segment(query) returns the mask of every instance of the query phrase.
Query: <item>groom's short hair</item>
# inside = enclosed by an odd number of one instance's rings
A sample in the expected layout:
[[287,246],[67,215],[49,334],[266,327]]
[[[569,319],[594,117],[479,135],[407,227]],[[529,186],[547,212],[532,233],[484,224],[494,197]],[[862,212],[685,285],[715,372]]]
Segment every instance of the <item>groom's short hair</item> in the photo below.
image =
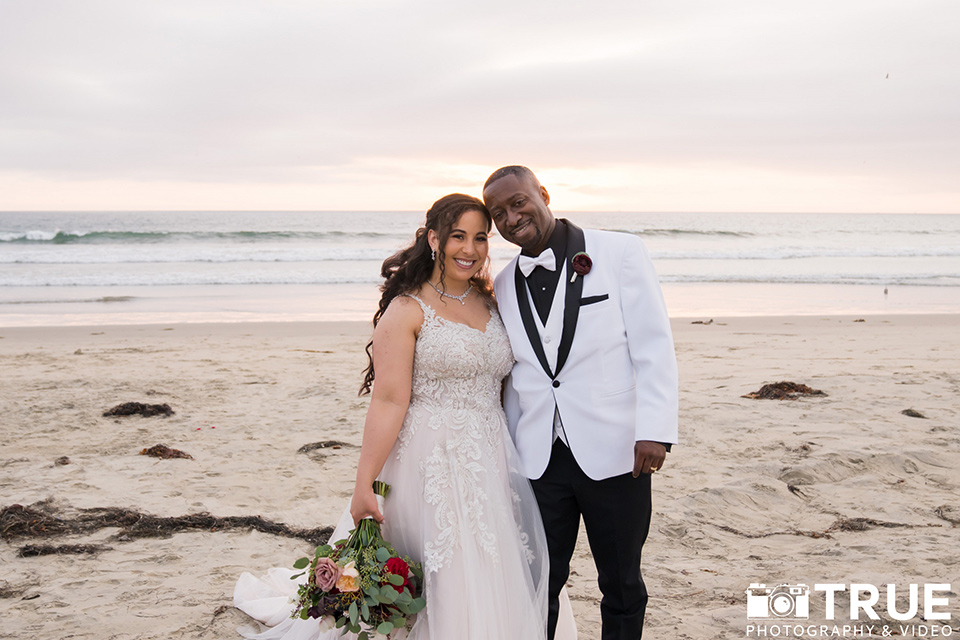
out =
[[501,168],[493,172],[483,185],[484,190],[489,186],[500,179],[508,175],[513,175],[522,180],[530,179],[539,186],[539,182],[533,172],[527,167],[519,165],[509,165]]

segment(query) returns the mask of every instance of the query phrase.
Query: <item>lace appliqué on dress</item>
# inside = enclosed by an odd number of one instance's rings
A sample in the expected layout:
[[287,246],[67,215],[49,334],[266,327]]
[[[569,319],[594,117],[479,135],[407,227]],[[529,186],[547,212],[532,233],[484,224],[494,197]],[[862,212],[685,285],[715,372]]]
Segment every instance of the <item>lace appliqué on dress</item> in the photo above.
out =
[[504,473],[502,451],[503,424],[500,403],[501,381],[509,372],[514,361],[505,330],[495,310],[491,309],[491,317],[484,331],[439,317],[431,307],[418,298],[411,296],[423,307],[424,319],[416,344],[410,406],[398,437],[397,458],[402,460],[415,436],[433,441],[419,462],[420,477],[425,502],[432,507],[436,533],[425,540],[424,571],[437,571],[449,562],[460,545],[462,536],[468,534],[493,562],[500,562],[494,523],[513,518],[503,507],[496,509],[490,505],[502,505],[503,501],[491,501],[484,487],[499,486]]

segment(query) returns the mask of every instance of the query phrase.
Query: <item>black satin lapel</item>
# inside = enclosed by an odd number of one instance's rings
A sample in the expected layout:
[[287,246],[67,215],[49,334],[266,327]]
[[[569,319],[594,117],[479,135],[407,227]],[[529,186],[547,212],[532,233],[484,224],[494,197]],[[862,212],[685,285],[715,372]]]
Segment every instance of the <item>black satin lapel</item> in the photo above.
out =
[[518,264],[515,270],[515,284],[517,300],[523,324],[530,342],[543,369],[551,379],[555,377],[550,370],[540,337],[528,299],[526,283]]
[[557,374],[561,371],[568,357],[574,337],[578,320],[580,308],[580,300],[583,288],[583,276],[579,276],[571,283],[571,279],[574,274],[572,260],[576,254],[585,250],[585,243],[583,230],[568,221],[564,220],[567,226],[568,232],[566,252],[566,286],[563,328],[558,352],[557,367]]

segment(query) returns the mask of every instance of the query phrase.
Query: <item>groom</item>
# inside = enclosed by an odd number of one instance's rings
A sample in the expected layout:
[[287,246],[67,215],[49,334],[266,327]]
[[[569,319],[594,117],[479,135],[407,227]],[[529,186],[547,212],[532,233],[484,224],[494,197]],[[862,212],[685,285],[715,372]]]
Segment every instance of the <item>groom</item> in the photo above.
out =
[[525,474],[531,479],[546,531],[550,557],[548,638],[554,640],[559,607],[558,595],[568,576],[582,516],[599,575],[603,640],[636,640],[641,638],[647,595],[640,571],[641,551],[649,529],[651,513],[651,475],[661,468],[672,443],[677,443],[678,379],[672,336],[656,273],[641,241],[634,235],[582,229],[552,214],[549,194],[527,167],[509,165],[494,172],[484,184],[483,198],[501,235],[522,250],[495,279],[495,293],[517,362],[504,391],[504,405]]

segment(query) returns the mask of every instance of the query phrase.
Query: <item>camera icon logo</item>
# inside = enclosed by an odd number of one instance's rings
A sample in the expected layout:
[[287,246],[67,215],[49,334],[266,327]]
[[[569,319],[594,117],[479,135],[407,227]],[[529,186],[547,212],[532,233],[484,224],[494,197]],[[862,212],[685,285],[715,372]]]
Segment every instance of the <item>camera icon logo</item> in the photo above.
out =
[[789,585],[784,583],[770,588],[763,584],[752,583],[746,591],[747,599],[747,619],[772,617],[783,618],[805,619],[809,617],[809,587],[804,584]]

